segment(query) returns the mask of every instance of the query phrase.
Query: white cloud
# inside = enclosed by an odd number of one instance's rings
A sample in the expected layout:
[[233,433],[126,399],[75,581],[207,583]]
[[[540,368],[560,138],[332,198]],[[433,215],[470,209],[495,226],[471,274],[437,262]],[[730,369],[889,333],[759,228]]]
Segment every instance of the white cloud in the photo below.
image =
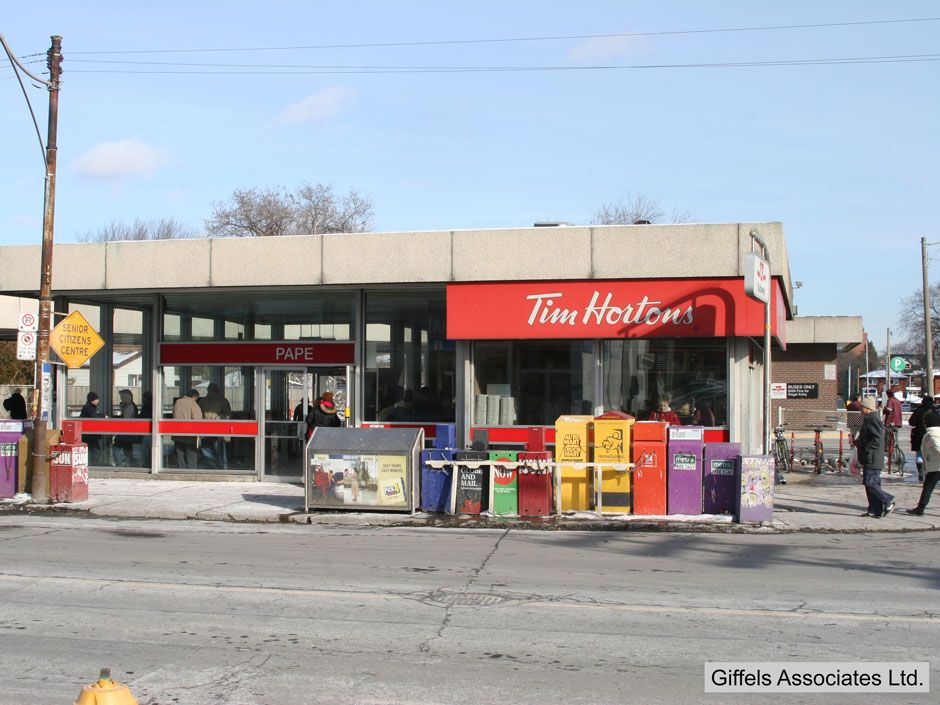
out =
[[133,177],[148,176],[168,163],[169,159],[166,153],[135,138],[114,142],[102,142],[80,156],[73,162],[72,167],[77,173],[96,179],[113,182]]
[[343,106],[355,93],[351,88],[336,86],[327,88],[317,93],[308,96],[296,103],[290,105],[277,117],[277,122],[283,124],[295,124],[315,121],[331,117],[339,112]]
[[622,37],[597,37],[586,40],[572,47],[568,52],[568,59],[574,62],[584,64],[628,56],[636,53],[637,43],[634,37]]

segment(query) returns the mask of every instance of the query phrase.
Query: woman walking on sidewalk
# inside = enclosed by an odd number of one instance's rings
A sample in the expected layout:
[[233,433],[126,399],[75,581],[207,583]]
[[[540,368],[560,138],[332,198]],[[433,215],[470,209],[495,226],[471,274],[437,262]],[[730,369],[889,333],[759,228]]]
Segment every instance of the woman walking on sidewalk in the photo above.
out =
[[924,475],[924,482],[919,500],[915,508],[906,510],[908,514],[919,516],[924,514],[932,492],[940,479],[940,413],[931,410],[924,418],[926,429],[921,442],[921,453],[923,457]]
[[862,516],[878,518],[888,515],[895,507],[894,497],[885,492],[881,486],[881,473],[884,467],[885,429],[881,416],[877,413],[875,398],[867,395],[862,402],[864,417],[857,441],[858,463],[863,469],[863,478],[868,500],[868,509]]

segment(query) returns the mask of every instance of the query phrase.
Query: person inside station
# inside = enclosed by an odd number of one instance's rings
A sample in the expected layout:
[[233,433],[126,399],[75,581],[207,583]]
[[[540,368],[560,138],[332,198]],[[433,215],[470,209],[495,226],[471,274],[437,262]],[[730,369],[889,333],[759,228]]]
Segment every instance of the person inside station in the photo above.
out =
[[[172,436],[178,468],[194,469],[198,467],[198,456],[197,452],[198,442],[198,436]],[[173,420],[203,420],[203,413],[197,401],[200,396],[198,390],[190,389],[186,394],[175,401],[173,409]]]
[[306,436],[308,440],[315,427],[339,427],[343,425],[337,413],[337,409],[334,400],[334,395],[332,391],[325,391],[321,396],[306,419],[307,427]]
[[648,420],[668,422],[671,425],[682,425],[680,418],[672,409],[668,399],[664,398],[659,401],[658,409],[652,412]]

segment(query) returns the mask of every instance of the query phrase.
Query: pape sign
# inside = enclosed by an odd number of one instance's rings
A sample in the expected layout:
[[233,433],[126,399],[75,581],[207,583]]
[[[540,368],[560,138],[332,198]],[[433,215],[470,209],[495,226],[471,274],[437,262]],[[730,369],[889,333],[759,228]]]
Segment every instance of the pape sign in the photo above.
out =
[[188,365],[192,364],[211,365],[344,365],[355,364],[355,345],[351,343],[282,341],[269,342],[162,343],[160,347],[160,363],[164,365]]

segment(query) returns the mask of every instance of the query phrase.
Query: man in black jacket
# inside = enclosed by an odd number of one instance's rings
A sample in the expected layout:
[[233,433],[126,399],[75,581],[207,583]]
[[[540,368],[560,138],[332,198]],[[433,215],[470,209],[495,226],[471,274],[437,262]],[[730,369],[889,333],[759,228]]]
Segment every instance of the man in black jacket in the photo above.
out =
[[3,406],[10,414],[10,418],[14,420],[27,420],[27,412],[26,403],[20,388],[16,388],[13,392],[10,397],[3,401]]
[[876,410],[876,402],[874,397],[865,397],[862,402],[864,417],[857,441],[858,463],[863,469],[863,480],[868,500],[868,510],[862,515],[879,519],[895,509],[894,497],[885,492],[881,487],[881,473],[884,467],[885,430],[881,416]]

